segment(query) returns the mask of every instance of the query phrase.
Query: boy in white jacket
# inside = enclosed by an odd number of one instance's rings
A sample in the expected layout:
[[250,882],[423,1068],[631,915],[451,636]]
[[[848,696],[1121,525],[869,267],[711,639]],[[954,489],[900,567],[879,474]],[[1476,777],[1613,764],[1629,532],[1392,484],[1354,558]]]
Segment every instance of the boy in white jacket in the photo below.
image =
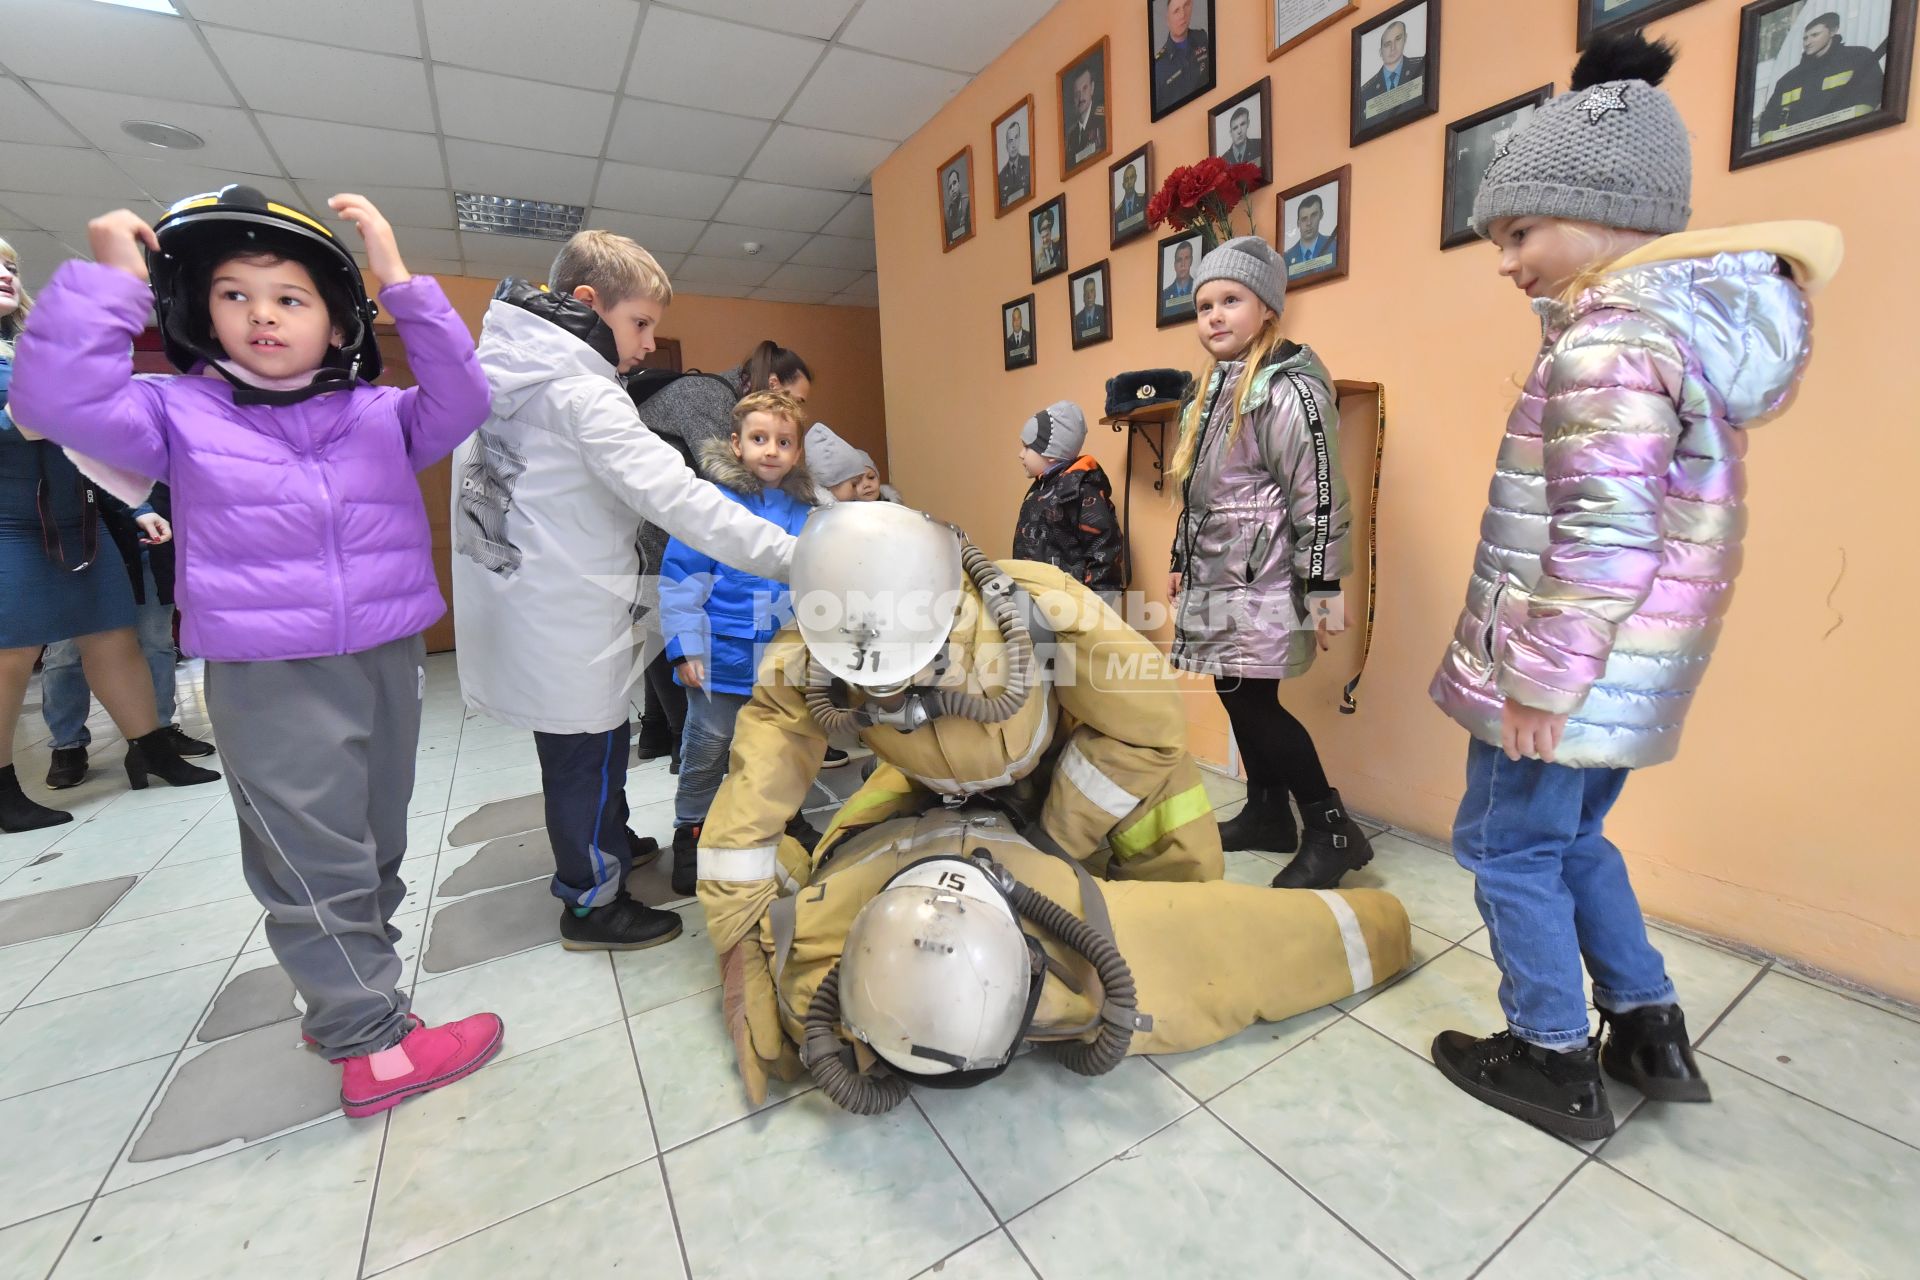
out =
[[720,562],[785,582],[794,539],[697,478],[675,451],[648,431],[619,381],[655,348],[655,329],[672,287],[653,257],[632,240],[604,231],[584,231],[571,239],[553,263],[549,290],[516,280],[503,281],[485,318],[478,353],[492,391],[492,417],[456,452],[452,573],[459,671],[466,703],[501,722],[533,730],[542,770],[546,822],[557,868],[551,891],[564,902],[560,935],[568,949],[633,949],[665,942],[680,933],[679,917],[630,899],[623,885],[632,864],[624,789],[629,757],[629,691],[645,666],[633,643],[631,608],[639,566],[635,537],[644,518]]

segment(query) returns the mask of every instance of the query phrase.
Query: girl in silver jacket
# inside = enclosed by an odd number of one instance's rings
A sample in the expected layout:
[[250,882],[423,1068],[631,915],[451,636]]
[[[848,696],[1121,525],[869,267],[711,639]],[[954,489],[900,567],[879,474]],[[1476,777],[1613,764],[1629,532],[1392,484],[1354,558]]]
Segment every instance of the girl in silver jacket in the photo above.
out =
[[[1479,1100],[1572,1140],[1597,1140],[1614,1130],[1601,1071],[1659,1101],[1708,1101],[1664,960],[1651,943],[1622,856],[1601,829],[1631,770],[1673,758],[1684,718],[1719,633],[1741,555],[1746,431],[1786,408],[1810,353],[1808,295],[1838,266],[1839,232],[1819,224],[1783,223],[1687,233],[1691,173],[1687,129],[1660,84],[1673,52],[1634,33],[1593,42],[1574,73],[1573,90],[1550,103],[1494,156],[1475,204],[1472,226],[1500,250],[1500,273],[1529,295],[1543,323],[1543,343],[1502,439],[1465,609],[1431,689],[1439,706],[1473,735],[1452,849],[1471,872],[1497,966],[1507,1029],[1485,1039],[1446,1030],[1431,1047],[1436,1066]],[[1582,963],[1590,975],[1606,1043],[1591,1041]]]
[[[1339,580],[1349,567],[1349,500],[1338,461],[1338,419],[1331,377],[1312,351],[1281,336],[1285,262],[1267,241],[1250,236],[1231,239],[1206,255],[1194,277],[1199,339],[1212,359],[1186,412],[1172,467],[1184,500],[1170,566],[1176,625],[1170,660],[1181,669],[1212,675],[1248,772],[1248,798],[1243,813],[1220,827],[1224,848],[1299,853],[1274,880],[1275,887],[1329,889],[1371,859],[1371,847],[1329,783],[1308,730],[1277,701],[1279,681],[1304,673],[1342,624]],[[1290,791],[1306,823],[1304,840],[1293,822]]]

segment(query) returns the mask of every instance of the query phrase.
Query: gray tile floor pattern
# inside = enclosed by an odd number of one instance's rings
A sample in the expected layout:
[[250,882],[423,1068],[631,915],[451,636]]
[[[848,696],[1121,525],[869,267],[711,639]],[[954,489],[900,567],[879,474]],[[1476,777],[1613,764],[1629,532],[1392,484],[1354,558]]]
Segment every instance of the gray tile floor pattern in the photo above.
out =
[[[1673,930],[1659,932],[1716,1095],[1712,1107],[1659,1106],[1613,1089],[1621,1130],[1604,1144],[1568,1145],[1476,1105],[1443,1082],[1424,1057],[1438,1029],[1497,1025],[1496,978],[1465,873],[1425,841],[1394,831],[1359,881],[1400,893],[1415,923],[1415,969],[1382,987],[1193,1054],[1134,1060],[1092,1082],[1025,1058],[988,1089],[920,1092],[892,1115],[867,1121],[840,1114],[808,1087],[779,1085],[761,1109],[744,1102],[721,1021],[712,956],[691,903],[683,940],[615,958],[567,953],[535,932],[440,964],[419,939],[486,894],[519,894],[528,918],[552,911],[536,881],[502,883],[532,863],[481,807],[538,790],[529,737],[462,712],[450,661],[432,660],[401,944],[418,1005],[432,1019],[495,1008],[510,1028],[501,1059],[467,1081],[367,1121],[338,1114],[335,1075],[297,1047],[297,1025],[236,864],[234,824],[222,789],[125,791],[110,727],[102,726],[95,779],[62,797],[80,821],[48,832],[0,837],[0,930],[0,1006],[0,1280],[87,1277],[632,1276],[1109,1277],[1915,1276],[1920,1237],[1920,1013]],[[629,793],[640,832],[668,836],[672,779],[653,764],[635,770]],[[22,733],[22,773],[45,770],[46,747],[32,719]],[[1228,874],[1264,883],[1278,860],[1238,853]],[[192,667],[185,667],[182,720],[204,729]],[[1239,800],[1238,783],[1208,776],[1225,815]],[[60,902],[59,934],[33,934]]]

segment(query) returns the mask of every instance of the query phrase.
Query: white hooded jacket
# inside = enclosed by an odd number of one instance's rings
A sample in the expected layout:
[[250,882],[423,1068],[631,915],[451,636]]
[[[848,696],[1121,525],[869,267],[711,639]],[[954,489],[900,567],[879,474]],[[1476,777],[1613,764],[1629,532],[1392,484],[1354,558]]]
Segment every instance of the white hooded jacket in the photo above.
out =
[[639,682],[643,656],[636,647],[631,606],[637,589],[639,525],[646,519],[716,560],[784,583],[795,539],[697,477],[674,450],[647,429],[607,359],[580,337],[510,301],[494,300],[485,318],[478,353],[492,392],[492,416],[454,455],[452,579],[459,674],[467,705],[504,723],[550,733],[604,733],[630,717],[630,693]]

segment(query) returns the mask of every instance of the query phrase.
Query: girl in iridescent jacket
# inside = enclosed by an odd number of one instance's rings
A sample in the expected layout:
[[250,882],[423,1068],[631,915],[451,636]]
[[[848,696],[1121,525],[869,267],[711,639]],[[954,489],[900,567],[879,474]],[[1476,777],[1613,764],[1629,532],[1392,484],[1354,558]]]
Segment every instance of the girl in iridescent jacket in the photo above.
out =
[[[1669,760],[1720,629],[1741,555],[1746,432],[1786,408],[1810,353],[1809,298],[1839,265],[1839,232],[1818,223],[1779,223],[1689,232],[1691,172],[1687,129],[1659,84],[1672,63],[1672,49],[1630,34],[1594,41],[1575,70],[1572,90],[1548,104],[1495,154],[1475,203],[1472,226],[1499,249],[1499,272],[1530,297],[1543,325],[1543,344],[1503,436],[1465,607],[1430,692],[1439,706],[1473,735],[1452,849],[1471,872],[1497,966],[1507,1029],[1482,1039],[1450,1029],[1433,1042],[1433,1061],[1452,1082],[1486,1103],[1572,1140],[1598,1140],[1614,1130],[1601,1071],[1659,1101],[1708,1101],[1665,961],[1651,943],[1622,857],[1601,829],[1631,770]],[[1591,976],[1605,1044],[1590,1035],[1582,962]]]

